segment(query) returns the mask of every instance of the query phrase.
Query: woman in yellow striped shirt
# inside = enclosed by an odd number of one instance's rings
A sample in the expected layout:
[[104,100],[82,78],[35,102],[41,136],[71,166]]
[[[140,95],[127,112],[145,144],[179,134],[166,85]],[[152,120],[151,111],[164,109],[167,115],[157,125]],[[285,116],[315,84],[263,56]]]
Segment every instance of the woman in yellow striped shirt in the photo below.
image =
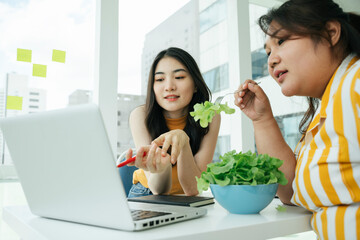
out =
[[235,96],[235,103],[253,122],[257,147],[258,151],[285,160],[281,168],[289,181],[288,186],[279,186],[278,195],[283,203],[302,206],[313,213],[311,224],[319,239],[360,239],[360,57],[360,15],[345,13],[333,0],[291,0],[276,9],[271,10],[259,19],[259,25],[266,34],[265,49],[268,55],[268,69],[270,74],[280,86],[284,96],[307,96],[309,103],[309,107],[298,129],[304,134],[294,153],[286,143],[273,116],[268,98],[260,87],[251,80],[247,80],[240,88],[241,92]]

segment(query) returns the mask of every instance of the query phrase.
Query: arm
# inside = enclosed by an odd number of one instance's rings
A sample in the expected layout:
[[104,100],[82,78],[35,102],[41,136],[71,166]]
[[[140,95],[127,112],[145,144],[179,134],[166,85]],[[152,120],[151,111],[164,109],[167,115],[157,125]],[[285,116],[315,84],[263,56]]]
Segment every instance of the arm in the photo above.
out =
[[[168,192],[171,188],[172,183],[171,178],[171,169],[170,156],[167,154],[164,156],[161,155],[161,149],[155,144],[151,144],[151,137],[146,127],[145,122],[145,106],[140,106],[131,112],[129,121],[132,134],[133,138],[137,151],[136,159],[135,163],[128,165],[134,165],[139,168],[143,169],[147,178],[149,187],[151,191],[155,194],[159,194]],[[142,156],[145,151],[147,153],[145,157]],[[131,156],[131,151],[129,151],[128,156]]]
[[220,115],[215,115],[209,127],[209,132],[204,137],[202,141],[198,152],[194,156],[190,147],[189,138],[183,130],[174,130],[164,134],[155,139],[154,142],[163,146],[163,153],[164,155],[171,144],[171,156],[173,163],[177,162],[178,166],[178,175],[179,181],[186,195],[197,195],[198,193],[196,180],[195,176],[200,177],[201,173],[206,170],[208,164],[211,163],[215,150],[218,135],[220,126]]
[[242,91],[235,95],[235,103],[253,122],[256,145],[259,153],[262,154],[266,154],[280,159],[284,161],[283,165],[279,168],[285,175],[288,181],[287,186],[279,185],[278,191],[277,193],[281,201],[286,204],[291,204],[290,200],[293,194],[292,183],[295,173],[296,158],[293,152],[284,139],[273,115],[269,101],[266,95],[260,87],[252,81],[248,80],[238,89]]
[[179,155],[178,168],[178,175],[180,183],[186,195],[197,195],[198,193],[196,180],[195,176],[200,177],[201,173],[207,169],[207,165],[212,162],[214,154],[218,136],[220,126],[221,118],[219,114],[214,116],[214,117],[209,127],[209,131],[204,137],[201,143],[199,150],[193,158],[190,146],[188,150],[182,152],[182,155]]

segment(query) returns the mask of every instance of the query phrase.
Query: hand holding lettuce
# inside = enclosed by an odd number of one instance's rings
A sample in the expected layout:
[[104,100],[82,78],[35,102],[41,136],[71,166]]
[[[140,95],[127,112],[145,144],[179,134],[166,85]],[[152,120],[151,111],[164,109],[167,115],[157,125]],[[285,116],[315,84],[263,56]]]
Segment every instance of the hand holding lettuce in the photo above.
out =
[[214,104],[208,101],[203,102],[205,103],[199,103],[194,105],[194,111],[189,113],[194,119],[196,121],[200,120],[200,126],[204,128],[206,128],[216,114],[218,114],[222,111],[226,113],[227,114],[233,114],[235,111],[235,109],[231,108],[226,104],[220,104],[218,103]]
[[232,185],[254,185],[278,183],[282,185],[286,185],[288,181],[285,177],[283,172],[277,169],[283,164],[283,161],[279,159],[271,157],[266,154],[257,155],[249,151],[245,153],[238,153],[237,155],[235,150],[223,154],[225,155],[220,156],[221,162],[212,163],[208,164],[207,170],[201,174],[201,178],[196,178],[197,182],[197,186],[199,193],[208,189],[211,184],[216,184],[221,186]]

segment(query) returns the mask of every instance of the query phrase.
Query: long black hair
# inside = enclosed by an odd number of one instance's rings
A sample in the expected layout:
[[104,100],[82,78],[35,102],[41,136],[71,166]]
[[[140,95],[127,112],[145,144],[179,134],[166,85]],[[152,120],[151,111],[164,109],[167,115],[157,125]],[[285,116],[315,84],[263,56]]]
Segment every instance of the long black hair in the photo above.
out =
[[188,111],[186,123],[184,130],[190,138],[190,146],[194,155],[198,152],[202,139],[209,132],[209,127],[205,128],[202,128],[199,123],[194,121],[193,117],[190,116],[189,112],[193,111],[193,108],[196,103],[201,103],[210,99],[211,93],[202,76],[199,68],[196,62],[190,54],[179,48],[172,47],[162,51],[156,56],[150,69],[147,90],[147,95],[145,107],[146,109],[146,127],[153,140],[164,133],[169,131],[163,113],[163,108],[157,103],[154,91],[153,89],[155,73],[156,68],[160,60],[165,57],[170,57],[175,59],[185,66],[192,78],[193,79],[196,91],[193,95],[192,99],[188,106]]
[[[283,4],[278,8],[271,9],[268,13],[259,18],[258,23],[264,33],[273,37],[277,37],[277,33],[282,29],[286,30],[290,33],[288,37],[292,34],[295,34],[301,36],[310,36],[316,45],[318,43],[323,39],[329,42],[332,47],[335,56],[344,59],[348,54],[353,53],[360,57],[360,16],[354,13],[346,13],[335,3],[331,0],[289,0]],[[304,134],[313,118],[319,104],[319,99],[308,97],[307,98],[309,106],[299,125],[299,129],[300,133]],[[341,25],[341,35],[336,47],[332,45],[330,33],[326,30],[326,24],[330,21],[338,21]],[[282,27],[273,33],[269,33],[269,28],[273,20]]]

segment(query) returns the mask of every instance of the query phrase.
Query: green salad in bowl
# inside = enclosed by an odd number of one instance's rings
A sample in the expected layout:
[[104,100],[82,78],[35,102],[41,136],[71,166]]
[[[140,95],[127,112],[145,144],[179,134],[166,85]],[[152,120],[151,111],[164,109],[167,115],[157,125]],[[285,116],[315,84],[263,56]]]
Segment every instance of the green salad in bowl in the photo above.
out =
[[[279,184],[284,185],[288,182],[283,173],[278,168],[283,164],[282,160],[271,157],[266,154],[256,154],[249,151],[245,153],[240,152],[238,153],[234,150],[220,156],[221,161],[208,164],[206,171],[201,174],[200,178],[196,177],[198,190],[200,194],[205,191],[210,187],[211,191],[218,203],[231,213],[242,214],[251,214],[260,212],[263,209],[271,202],[276,194]],[[189,113],[195,120],[200,122],[201,127],[206,128],[215,115],[223,111],[227,114],[233,114],[236,110],[230,107],[226,104],[206,102],[194,105],[194,111]]]
[[251,214],[260,212],[263,209],[271,202],[276,194],[279,183],[285,186],[288,182],[283,172],[278,169],[283,163],[281,159],[273,158],[266,154],[256,154],[249,151],[245,153],[240,152],[238,153],[234,150],[219,157],[223,161],[208,164],[206,171],[201,174],[200,178],[196,177],[198,192],[206,191],[210,187],[211,191],[218,203],[231,213],[242,214]]
[[283,163],[283,161],[279,159],[271,157],[266,154],[261,154],[257,155],[249,151],[245,153],[238,153],[234,150],[224,154],[224,155],[219,158],[223,161],[208,164],[206,171],[202,173],[200,178],[196,178],[198,190],[199,192],[206,191],[209,187],[210,184],[216,184],[221,186],[232,185],[254,185],[278,183],[284,185],[288,184],[283,172],[278,169]]

